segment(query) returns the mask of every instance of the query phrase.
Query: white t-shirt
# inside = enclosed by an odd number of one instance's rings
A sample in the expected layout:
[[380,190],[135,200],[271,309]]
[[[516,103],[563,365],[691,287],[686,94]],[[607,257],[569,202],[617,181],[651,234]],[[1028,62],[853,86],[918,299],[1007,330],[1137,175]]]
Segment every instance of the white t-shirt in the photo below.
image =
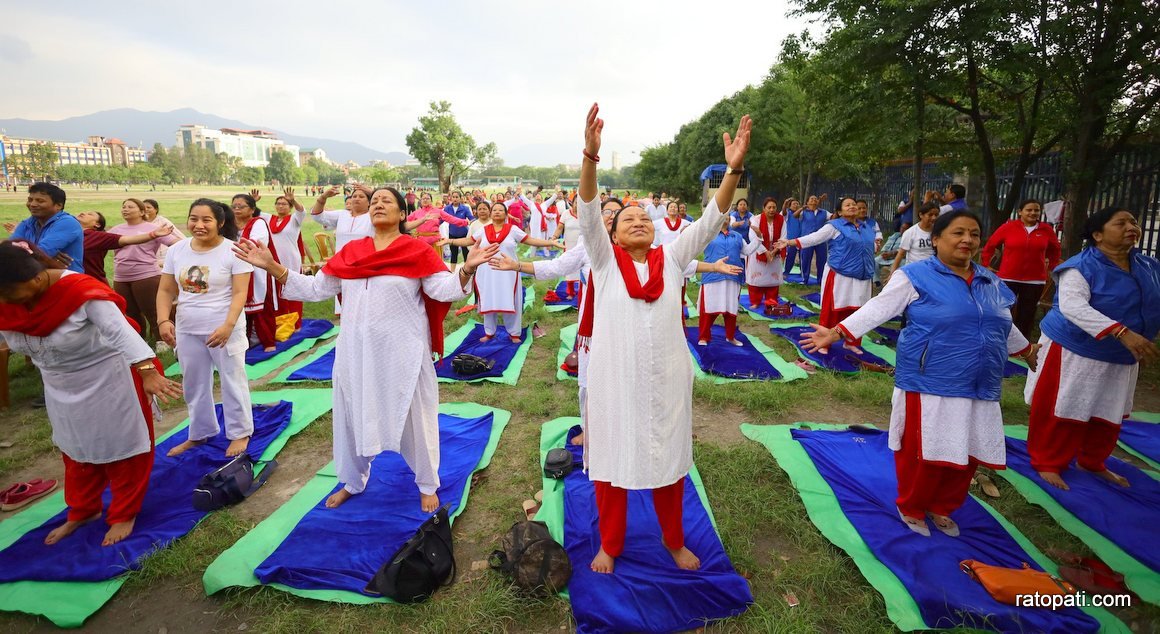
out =
[[906,230],[899,241],[898,248],[906,251],[905,258],[905,264],[922,261],[928,259],[934,255],[931,233],[921,229],[920,225],[916,224]]
[[[237,258],[231,250],[235,243],[225,238],[217,247],[205,252],[195,251],[192,247],[192,239],[186,239],[170,247],[166,255],[162,273],[174,275],[179,288],[176,330],[182,334],[208,335],[225,322],[231,303],[233,275],[253,272],[253,266]],[[239,318],[234,328],[245,328],[244,321]]]

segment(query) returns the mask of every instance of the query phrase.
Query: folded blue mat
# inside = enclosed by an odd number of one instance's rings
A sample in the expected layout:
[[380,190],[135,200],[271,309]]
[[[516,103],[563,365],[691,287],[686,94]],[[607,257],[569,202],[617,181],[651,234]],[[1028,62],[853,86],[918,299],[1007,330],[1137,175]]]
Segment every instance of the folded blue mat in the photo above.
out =
[[[751,309],[748,293],[741,293],[739,300],[741,308],[748,314],[755,319],[762,320],[788,320],[801,321],[817,315],[817,313],[803,308],[796,304],[793,304],[789,315],[782,316],[766,315],[763,308],[755,310]],[[785,305],[789,303],[786,299],[779,297],[779,305]]]
[[[627,528],[623,553],[618,557],[612,574],[595,573],[588,566],[600,548],[594,487],[582,469],[576,468],[564,480],[564,542],[573,570],[568,590],[578,634],[602,632],[675,632],[702,628],[707,620],[723,619],[743,613],[753,600],[748,582],[735,571],[690,478],[685,478],[683,519],[686,545],[701,561],[700,571],[687,571],[678,568],[664,546],[650,491],[630,491],[628,495]],[[582,447],[570,444],[571,438],[580,432],[578,425],[569,431],[567,447],[577,462],[582,461]]]
[[783,377],[762,353],[756,350],[747,336],[738,329],[735,339],[745,345],[739,347],[726,342],[724,326],[714,325],[711,330],[712,338],[709,344],[705,346],[698,345],[699,328],[694,326],[685,326],[686,341],[694,359],[705,373],[735,379],[777,380]]
[[566,281],[560,281],[554,290],[559,299],[556,301],[549,301],[545,299],[545,306],[554,306],[578,308],[579,304],[579,292],[570,299],[565,299],[565,294],[567,283]]
[[[188,533],[207,514],[192,507],[193,490],[202,476],[228,462],[224,455],[229,442],[222,433],[174,458],[166,456],[168,450],[189,438],[186,433],[177,433],[155,446],[155,461],[144,501],[131,535],[113,546],[103,547],[101,543],[108,528],[102,519],[82,526],[73,534],[52,546],[45,546],[43,541],[47,534],[66,520],[66,510],[36,529],[28,532],[0,553],[0,583],[25,580],[34,581],[104,581],[139,568],[142,559]],[[250,456],[260,456],[266,448],[287,426],[291,420],[292,403],[281,401],[273,405],[253,405],[255,429],[248,448]],[[106,509],[111,498],[107,490],[103,496]],[[222,408],[217,405],[218,421],[222,424]]]
[[[263,584],[279,583],[297,589],[340,590],[361,593],[379,568],[418,528],[430,515],[422,512],[413,472],[397,452],[384,452],[374,459],[367,488],[334,510],[325,508],[326,495],[304,516],[278,547],[253,572]],[[464,418],[439,414],[440,460],[439,472],[441,483],[438,493],[441,504],[450,505],[449,514],[454,514],[460,504],[467,482],[488,445],[494,419],[494,414],[473,418]]]
[[814,304],[820,308],[822,302],[821,295],[820,291],[807,294],[801,295],[801,300]]
[[914,534],[899,518],[895,502],[897,491],[893,453],[888,446],[886,432],[822,431],[794,429],[791,436],[799,442],[834,493],[844,513],[876,558],[896,576],[914,599],[927,626],[939,628],[962,626],[1006,632],[1096,632],[1100,623],[1077,609],[1018,608],[995,601],[980,584],[961,572],[959,562],[970,559],[997,566],[1021,568],[1025,562],[1040,570],[1034,560],[978,501],[970,497],[951,517],[960,525],[961,535],[953,539],[932,528],[930,538]]
[[247,365],[253,365],[269,359],[291,348],[306,339],[319,337],[335,327],[331,321],[323,319],[304,319],[301,328],[292,334],[287,340],[277,343],[273,351],[267,352],[259,345],[246,350],[246,361]]
[[333,377],[333,369],[335,358],[335,348],[333,346],[321,356],[296,369],[287,377],[286,381],[331,381]]
[[[504,325],[499,325],[493,339],[483,344],[479,339],[485,335],[483,324],[477,324],[456,349],[447,353],[442,360],[436,363],[436,372],[439,377],[454,380],[473,380],[488,377],[501,377],[517,353],[521,344],[512,342]],[[495,366],[488,372],[466,376],[462,376],[455,372],[452,366],[452,359],[459,353],[464,353],[495,360]],[[523,327],[520,340],[526,341],[528,336],[528,327]]]
[[1118,441],[1140,454],[1154,462],[1160,462],[1160,424],[1144,422],[1128,419],[1123,421]]
[[1125,488],[1106,481],[1078,468],[1070,468],[1062,475],[1071,490],[1065,491],[1045,483],[1031,466],[1026,441],[1007,436],[1006,443],[1008,468],[1037,484],[1057,503],[1086,525],[1153,570],[1160,573],[1160,549],[1156,548],[1157,528],[1160,524],[1160,482],[1132,465],[1111,457],[1106,462],[1107,467],[1116,473],[1127,478],[1131,486]]
[[799,326],[787,327],[771,326],[770,332],[787,339],[795,345],[802,357],[825,369],[846,373],[853,373],[862,371],[856,360],[861,360],[871,363],[892,367],[892,364],[864,349],[864,354],[857,355],[846,350],[844,341],[840,341],[830,346],[828,354],[822,354],[818,352],[807,352],[801,347],[799,340],[803,333],[814,332],[812,328]]

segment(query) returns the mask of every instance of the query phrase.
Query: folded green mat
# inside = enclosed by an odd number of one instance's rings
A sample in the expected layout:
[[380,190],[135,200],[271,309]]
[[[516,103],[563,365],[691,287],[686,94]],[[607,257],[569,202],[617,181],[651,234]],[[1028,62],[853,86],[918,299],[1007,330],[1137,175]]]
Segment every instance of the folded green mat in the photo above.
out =
[[[254,573],[255,569],[273,553],[307,513],[336,487],[337,478],[332,461],[321,470],[291,498],[212,562],[203,575],[203,585],[208,596],[230,587],[254,587],[262,585]],[[510,412],[473,403],[445,403],[440,405],[439,413],[474,419],[492,412],[494,417],[490,438],[475,471],[486,468],[497,447],[501,435],[511,416]],[[278,584],[268,586],[296,596],[323,601],[357,604],[392,603],[390,599],[383,597],[376,598],[353,592],[338,590],[305,590]],[[455,518],[466,509],[471,486],[471,478],[467,478],[461,502],[451,518]]]
[[[914,600],[897,576],[876,558],[844,513],[829,483],[823,478],[806,452],[790,433],[796,425],[806,425],[813,430],[845,430],[847,425],[796,423],[792,425],[760,425],[744,424],[740,426],[742,434],[766,447],[789,477],[804,505],[811,523],[833,544],[848,554],[868,582],[884,599],[888,617],[900,630],[911,631],[931,629],[924,621]],[[1001,515],[979,499],[980,504],[1044,570],[1057,574],[1057,566]],[[1128,634],[1129,630],[1122,622],[1105,610],[1084,607],[1083,611],[1100,622],[1102,631]]]
[[[43,616],[60,628],[78,628],[117,593],[128,575],[98,582],[55,582],[25,581],[0,584],[0,611],[16,611]],[[332,405],[331,389],[291,389],[272,391],[252,392],[252,403],[274,403],[285,399],[293,404],[291,421],[281,435],[272,442],[259,460],[268,460],[274,458],[293,435],[330,410]],[[65,509],[63,490],[58,492],[0,524],[0,547],[6,547],[31,530],[35,529]],[[158,442],[187,430],[189,419],[158,438]]]
[[[311,349],[320,341],[337,336],[340,329],[336,326],[325,333],[317,337],[306,338],[295,345],[277,354],[270,358],[255,364],[245,366],[247,378],[252,381],[259,379],[288,363],[298,355]],[[181,375],[180,361],[178,360],[165,369],[165,376],[172,377]]]

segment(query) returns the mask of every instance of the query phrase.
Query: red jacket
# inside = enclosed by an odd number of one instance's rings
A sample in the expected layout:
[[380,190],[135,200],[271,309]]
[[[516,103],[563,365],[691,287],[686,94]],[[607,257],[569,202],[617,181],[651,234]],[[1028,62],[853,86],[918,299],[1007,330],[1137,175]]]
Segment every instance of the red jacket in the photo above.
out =
[[989,267],[997,248],[1002,245],[1003,251],[998,275],[1001,279],[1021,282],[1045,282],[1049,272],[1059,264],[1061,253],[1061,248],[1053,228],[1048,223],[1041,223],[1028,233],[1021,220],[1013,219],[1000,226],[992,235],[982,251],[982,263]]

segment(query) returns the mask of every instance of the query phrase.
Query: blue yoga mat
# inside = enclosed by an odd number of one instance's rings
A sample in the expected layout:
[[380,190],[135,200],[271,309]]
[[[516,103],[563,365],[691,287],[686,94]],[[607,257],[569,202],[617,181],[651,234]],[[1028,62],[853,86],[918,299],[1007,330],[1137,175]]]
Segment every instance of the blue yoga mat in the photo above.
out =
[[554,290],[559,299],[556,301],[549,301],[545,298],[545,305],[552,306],[567,306],[578,309],[579,303],[579,292],[570,299],[565,299],[566,281],[560,281]]
[[[353,497],[336,509],[325,509],[326,495],[302,518],[277,549],[256,568],[254,574],[264,584],[278,583],[297,589],[343,590],[360,593],[385,560],[395,553],[429,516],[421,511],[413,472],[397,452],[382,452],[373,462],[369,481],[364,492]],[[438,493],[441,504],[450,504],[449,515],[458,508],[467,482],[487,447],[495,415],[489,414],[475,418],[463,418],[440,414],[440,486]]]
[[1144,422],[1128,419],[1123,421],[1119,437],[1120,442],[1155,462],[1160,462],[1160,424]]
[[[740,306],[752,317],[759,320],[785,320],[802,321],[811,317],[815,317],[817,313],[803,308],[797,304],[793,304],[789,315],[782,316],[766,315],[762,307],[754,311],[751,307],[748,293],[742,293],[739,298]],[[779,297],[779,305],[785,305],[789,303],[786,299]]]
[[302,327],[294,333],[287,340],[277,343],[274,351],[265,352],[260,345],[251,348],[246,351],[246,361],[247,365],[253,365],[269,359],[291,348],[306,339],[318,337],[334,328],[334,324],[328,320],[320,319],[310,319],[302,321]]
[[846,350],[844,341],[840,341],[830,346],[828,354],[822,354],[818,352],[806,352],[801,346],[799,342],[802,333],[813,332],[813,328],[800,326],[788,327],[771,326],[770,332],[787,339],[797,347],[801,355],[821,367],[838,372],[849,373],[859,372],[862,370],[853,359],[857,358],[872,363],[888,366],[893,366],[885,360],[863,349],[865,354],[856,355]]
[[1028,373],[1028,368],[1025,367],[1008,359],[1005,361],[1004,374],[1004,378],[1008,378],[1018,376],[1026,376]]
[[820,307],[822,303],[821,295],[820,291],[807,294],[801,295],[801,300],[809,302]]
[[791,432],[832,489],[843,512],[877,559],[893,572],[914,599],[926,624],[938,628],[964,626],[1006,632],[1097,632],[1099,623],[1077,609],[1018,608],[995,601],[980,584],[961,572],[959,563],[967,558],[998,566],[1021,568],[1026,561],[1038,570],[1035,561],[977,501],[970,497],[951,517],[960,525],[961,535],[953,539],[932,528],[930,538],[913,533],[899,518],[895,502],[897,491],[893,453],[887,445],[888,436],[885,432],[817,431],[796,429]]
[[[727,556],[690,477],[685,478],[683,519],[686,546],[701,559],[700,571],[687,571],[678,569],[663,543],[650,491],[630,491],[628,497],[627,526],[624,552],[618,557],[612,574],[594,573],[589,566],[600,547],[594,487],[582,469],[576,468],[565,478],[565,507],[564,542],[573,570],[569,591],[578,634],[602,632],[672,632],[697,629],[704,626],[706,620],[717,620],[741,614],[754,601],[747,581],[736,572]],[[571,438],[580,432],[578,426],[569,431],[567,447],[578,463],[582,460],[582,447],[570,444]]]
[[1109,458],[1106,463],[1108,468],[1129,480],[1130,487],[1121,487],[1077,468],[1068,469],[1063,476],[1071,490],[1065,491],[1045,483],[1031,466],[1026,441],[1007,436],[1006,441],[1008,467],[1039,485],[1055,501],[1089,527],[1153,570],[1160,572],[1160,549],[1156,548],[1157,528],[1160,524],[1160,482],[1134,466],[1114,458]]
[[[495,336],[489,342],[481,343],[480,339],[485,333],[483,324],[477,324],[456,349],[447,353],[443,359],[435,365],[438,377],[456,380],[468,380],[502,376],[516,354],[521,344],[512,342],[504,325],[498,325]],[[495,360],[495,366],[488,372],[467,376],[461,376],[453,370],[452,363],[453,356],[464,353]],[[527,341],[528,327],[523,327],[520,339]]]
[[[222,433],[201,445],[172,458],[165,456],[169,449],[188,439],[187,433],[178,432],[155,447],[155,462],[142,508],[137,517],[133,533],[123,541],[107,548],[100,545],[108,528],[102,519],[82,526],[73,534],[52,546],[45,546],[43,541],[47,534],[65,521],[67,512],[62,512],[39,528],[28,532],[0,554],[0,583],[25,580],[36,581],[104,581],[138,568],[142,559],[188,533],[207,514],[192,508],[192,492],[202,476],[228,462],[224,455],[229,442]],[[272,405],[253,405],[255,431],[248,448],[250,456],[259,456],[291,421],[292,403],[281,401]],[[109,503],[110,495],[106,490],[104,497],[105,509]],[[222,408],[217,406],[219,425],[222,420]]]
[[739,347],[726,343],[724,326],[714,325],[712,329],[712,339],[707,346],[698,346],[699,328],[694,326],[686,326],[685,331],[687,344],[695,360],[705,373],[736,379],[778,380],[782,378],[781,374],[774,368],[766,357],[755,349],[747,336],[738,330],[735,339],[745,345]]
[[320,357],[297,369],[287,377],[286,381],[331,381],[333,377],[333,369],[335,358],[335,348],[332,348]]
[[784,280],[786,283],[800,285],[817,285],[821,283],[819,278],[815,278],[815,282],[811,282],[803,277],[800,272],[792,272],[784,275]]

